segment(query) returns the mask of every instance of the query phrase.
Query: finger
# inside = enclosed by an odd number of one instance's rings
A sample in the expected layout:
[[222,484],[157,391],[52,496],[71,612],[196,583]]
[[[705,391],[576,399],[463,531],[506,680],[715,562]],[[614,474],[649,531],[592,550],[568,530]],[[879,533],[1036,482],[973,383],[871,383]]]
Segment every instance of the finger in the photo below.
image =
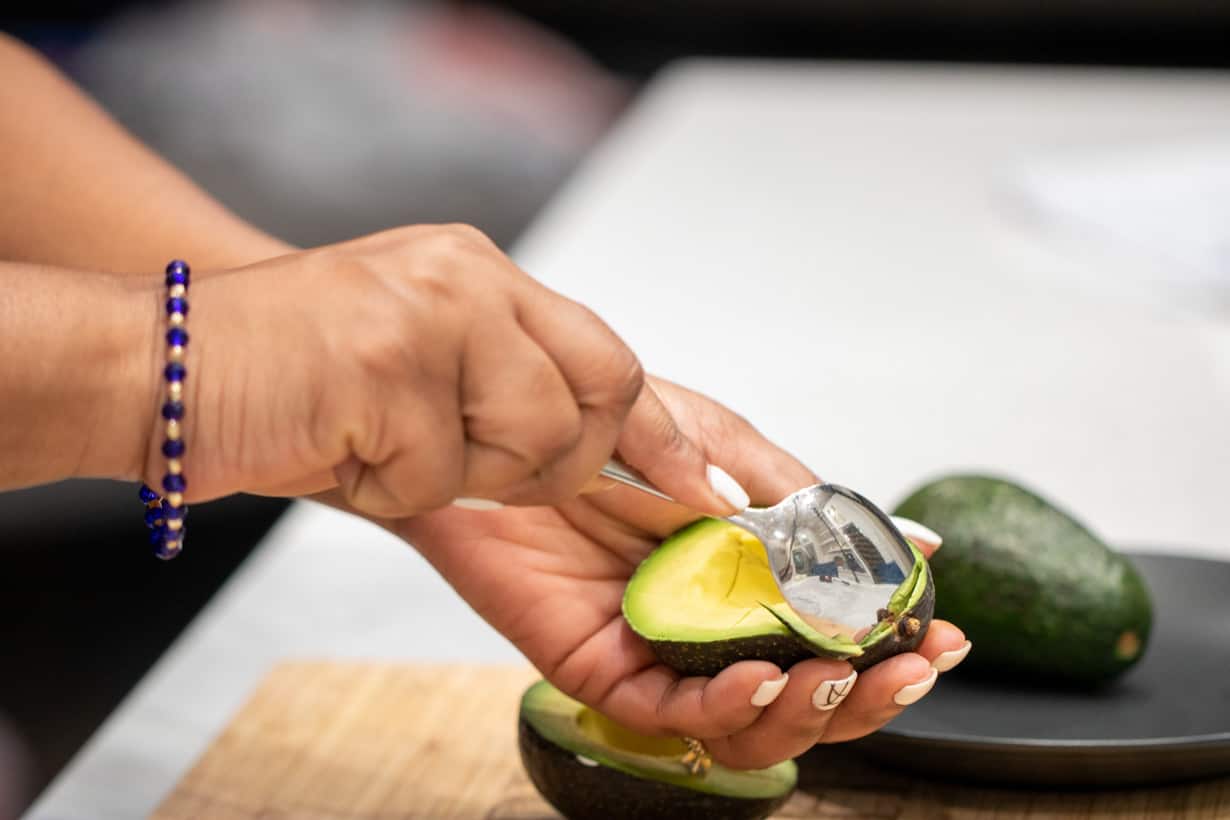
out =
[[620,426],[640,394],[644,379],[639,360],[617,335],[592,311],[541,286],[525,277],[529,285],[518,292],[518,320],[525,330],[553,360],[570,387],[578,405],[591,411],[605,422]]
[[946,621],[935,620],[929,626],[923,641],[916,651],[930,662],[933,667],[942,673],[951,670],[964,660],[971,650],[972,644],[958,627]]
[[728,666],[713,678],[693,677],[681,678],[664,665],[656,664],[622,680],[595,708],[637,732],[703,738],[720,737],[743,730],[754,723],[767,705],[779,696],[790,680],[776,665],[762,661],[745,661]]
[[788,453],[763,436],[749,424],[748,431],[743,433],[744,445],[732,466],[736,476],[745,484],[756,506],[772,506],[797,490],[819,483],[820,479],[808,468]]
[[[538,488],[555,488],[559,500],[578,491],[596,476],[614,451],[620,432],[641,391],[643,379],[640,363],[623,342],[591,311],[536,284],[532,283],[519,295],[518,316],[522,328],[552,360],[572,392],[573,400],[581,415],[581,436],[569,456],[549,465],[537,479]],[[570,493],[559,492],[560,487],[569,488]]]
[[840,704],[854,689],[858,676],[848,662],[816,658],[796,663],[789,671],[790,680],[782,694],[747,729],[705,742],[716,761],[733,768],[744,769],[764,768],[803,753],[823,737]]
[[511,317],[507,322],[476,330],[467,346],[462,374],[461,409],[466,434],[465,495],[506,500],[510,491],[528,504],[543,501],[531,497],[537,478],[576,447],[582,436],[582,417],[569,386],[551,358]]
[[462,492],[465,455],[459,408],[441,391],[423,391],[436,394],[429,400],[406,390],[389,393],[377,412],[387,415],[379,422],[366,425],[366,429],[379,431],[397,423],[398,427],[394,432],[374,433],[370,439],[355,440],[353,455],[332,470],[340,492],[348,506],[362,514],[376,518],[391,518],[417,514],[447,505]]
[[[747,491],[755,505],[771,505],[795,490],[815,483],[819,480],[805,465],[771,442],[742,417],[709,398],[652,376],[649,381],[663,388],[655,393],[677,418],[686,420],[695,440],[701,444],[706,462],[724,465]],[[661,537],[696,519],[695,511],[683,506],[656,501],[649,496],[603,480],[587,488],[590,503],[614,517],[632,521],[639,527]]]
[[928,659],[917,653],[905,653],[885,660],[862,672],[853,691],[833,716],[821,740],[825,742],[840,742],[864,736],[881,728],[898,715],[906,707],[918,701],[929,692],[936,682],[938,673],[931,665]]
[[942,545],[942,537],[928,527],[910,519],[893,515],[892,520],[899,531],[915,544],[929,558]]
[[[747,494],[727,473],[706,463],[698,448],[680,429],[655,392],[645,389],[639,362],[618,336],[591,311],[539,286],[524,295],[527,306],[521,318],[527,330],[555,360],[586,416],[585,425],[604,429],[613,424],[619,431],[617,446],[623,459],[681,504],[709,514],[728,515],[748,505]],[[604,462],[593,463],[588,479],[597,473]]]
[[674,417],[691,419],[697,427],[691,434],[699,443],[708,462],[722,465],[748,492],[754,505],[771,506],[798,489],[817,483],[819,479],[808,467],[766,437],[746,419],[713,399],[658,377],[652,377],[647,381],[662,388],[654,389]]
[[675,420],[654,389],[646,383],[626,420],[617,443],[619,453],[625,462],[645,475],[650,482],[688,508],[715,515],[729,515],[744,509],[750,502],[749,495],[733,477],[719,466],[708,463],[702,450],[681,431]]

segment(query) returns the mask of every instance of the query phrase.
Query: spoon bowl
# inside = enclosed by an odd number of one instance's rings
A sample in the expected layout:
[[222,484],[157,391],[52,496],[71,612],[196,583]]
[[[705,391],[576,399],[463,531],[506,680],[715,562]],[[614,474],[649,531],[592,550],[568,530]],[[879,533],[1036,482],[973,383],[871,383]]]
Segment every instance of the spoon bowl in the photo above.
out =
[[[879,622],[894,593],[910,574],[916,561],[913,549],[889,517],[864,496],[841,486],[824,483],[800,489],[772,507],[750,507],[725,519],[752,534],[763,544],[775,579],[785,601],[810,626],[825,635],[858,641]],[[601,472],[605,476],[663,499],[674,501],[625,465],[612,461]]]

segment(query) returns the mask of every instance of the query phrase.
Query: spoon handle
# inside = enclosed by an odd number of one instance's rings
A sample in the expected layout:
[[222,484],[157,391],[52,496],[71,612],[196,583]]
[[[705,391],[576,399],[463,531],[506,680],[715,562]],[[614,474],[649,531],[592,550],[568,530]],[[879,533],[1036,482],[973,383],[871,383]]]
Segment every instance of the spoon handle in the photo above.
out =
[[610,460],[600,471],[601,475],[655,496],[661,499],[673,502],[674,499],[657,489],[635,470],[615,460]]
[[[787,504],[785,510],[778,508],[763,509],[750,507],[725,519],[758,538],[763,544],[771,565],[778,575],[778,582],[789,575],[792,564],[789,554],[789,544],[793,537],[794,519],[794,504]],[[651,485],[639,472],[615,460],[610,460],[599,474],[662,499],[673,502],[672,498]],[[780,534],[788,534],[788,538],[784,542]]]

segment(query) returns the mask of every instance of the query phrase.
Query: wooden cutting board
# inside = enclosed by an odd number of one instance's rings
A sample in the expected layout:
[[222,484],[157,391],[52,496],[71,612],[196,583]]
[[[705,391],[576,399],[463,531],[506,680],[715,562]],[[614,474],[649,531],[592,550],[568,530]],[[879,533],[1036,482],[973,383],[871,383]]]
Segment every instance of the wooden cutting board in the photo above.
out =
[[[251,698],[153,814],[162,820],[205,818],[212,820],[391,820],[395,818],[431,818],[435,820],[550,820],[558,817],[537,794],[521,769],[516,746],[516,710],[521,691],[538,676],[529,668],[459,665],[400,665],[301,661],[276,666]],[[1132,818],[1230,818],[1230,779],[1159,789],[1078,794],[957,788],[874,771],[848,760],[835,746],[832,769],[794,796],[776,817],[923,820],[971,820],[975,818],[1128,820]]]

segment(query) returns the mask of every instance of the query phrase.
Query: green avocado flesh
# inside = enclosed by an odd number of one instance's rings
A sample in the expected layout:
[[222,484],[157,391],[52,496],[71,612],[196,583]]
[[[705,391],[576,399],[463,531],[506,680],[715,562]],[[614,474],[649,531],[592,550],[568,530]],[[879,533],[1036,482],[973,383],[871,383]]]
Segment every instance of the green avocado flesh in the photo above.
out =
[[[746,531],[721,520],[703,519],[672,535],[640,565],[627,586],[623,602],[623,615],[633,631],[647,640],[661,661],[683,674],[710,676],[739,660],[768,660],[785,669],[801,660],[816,656],[849,660],[859,670],[894,654],[914,648],[923,638],[934,604],[930,575],[922,555],[915,550],[916,563],[910,575],[902,582],[888,608],[891,618],[882,622],[859,642],[823,634],[800,619],[781,597],[761,543]],[[917,629],[907,635],[897,630],[898,619],[918,618]]]
[[543,680],[526,690],[520,705],[519,743],[523,764],[533,783],[546,800],[570,820],[637,818],[655,818],[754,820],[768,816],[786,800],[794,788],[798,776],[794,762],[788,761],[763,770],[736,771],[714,764],[704,775],[692,775],[682,760],[687,748],[681,739],[641,736],[615,723],[565,695]]
[[1128,560],[1114,552],[1071,516],[1029,490],[1002,479],[974,475],[942,478],[915,491],[895,511],[943,534],[944,543],[930,565],[943,595],[936,614],[960,626],[976,647],[961,669],[1001,674],[1028,674],[1060,682],[1097,684],[1109,681],[1133,665],[1142,655],[1150,631],[1152,612],[1149,594],[1139,574]]

